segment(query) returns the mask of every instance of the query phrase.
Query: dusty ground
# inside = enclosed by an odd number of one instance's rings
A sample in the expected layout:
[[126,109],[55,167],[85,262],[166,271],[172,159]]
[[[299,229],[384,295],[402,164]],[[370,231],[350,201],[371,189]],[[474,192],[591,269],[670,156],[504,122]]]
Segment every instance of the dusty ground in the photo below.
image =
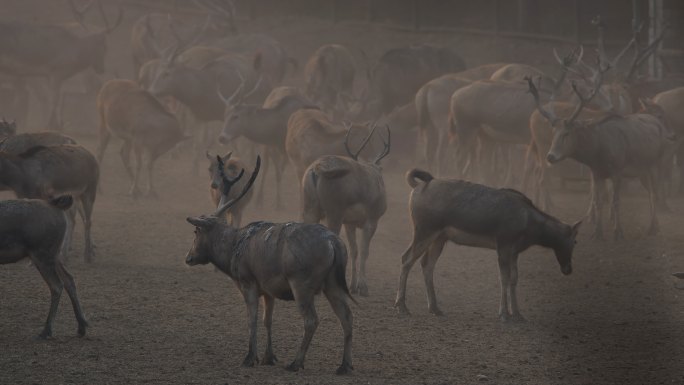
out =
[[[435,282],[445,318],[428,315],[420,269],[417,265],[409,280],[408,304],[414,316],[400,318],[392,308],[401,254],[411,238],[406,205],[409,189],[403,178],[404,168],[385,173],[390,205],[373,242],[368,267],[371,297],[358,299],[361,304],[355,308],[354,375],[339,378],[333,374],[341,358],[342,330],[324,299],[317,301],[321,321],[307,358],[306,369],[294,375],[282,368],[292,360],[302,334],[302,322],[292,303],[278,302],[274,319],[274,348],[281,362],[275,367],[239,368],[247,347],[246,313],[241,297],[228,278],[209,267],[186,268],[184,258],[193,238],[192,227],[184,221],[187,216],[211,212],[205,171],[191,172],[188,155],[176,160],[164,156],[156,168],[159,201],[127,197],[128,183],[114,143],[101,167],[103,192],[96,201],[93,231],[97,247],[97,261],[89,266],[82,263],[79,227],[70,264],[91,327],[86,338],[75,338],[76,326],[67,298],[63,298],[52,341],[34,341],[48,310],[49,292],[36,270],[25,262],[0,267],[0,384],[110,384],[151,383],[166,384],[279,383],[457,384],[476,383],[485,375],[488,384],[684,384],[683,297],[669,273],[684,270],[684,199],[671,200],[673,212],[661,215],[661,235],[644,238],[647,217],[645,193],[635,187],[624,199],[624,223],[627,240],[619,243],[589,240],[590,226],[583,227],[575,255],[573,276],[563,277],[551,252],[534,247],[521,257],[519,295],[527,324],[501,325],[496,316],[499,294],[496,259],[492,252],[448,245],[438,265]],[[421,40],[451,42],[462,49],[469,64],[528,58],[547,57],[550,45],[540,45],[535,57],[528,45],[459,36],[401,34],[375,28],[305,24],[288,20],[274,22],[266,29],[282,40],[300,61],[320,43],[337,42],[363,45],[371,55],[383,48]],[[286,175],[285,210],[272,211],[269,198],[265,207],[249,207],[246,220],[286,221],[298,218],[298,197],[291,168]],[[558,208],[554,213],[567,222],[576,220],[586,209],[586,192],[557,192]],[[96,149],[92,126],[83,126],[73,135],[90,150]],[[126,46],[126,31],[117,31],[113,47],[122,51]],[[29,15],[28,2],[11,0],[8,6]],[[127,54],[113,55],[121,74],[126,73]],[[265,346],[260,328],[260,351]],[[88,113],[89,106],[82,105],[80,113]]]
[[[67,298],[62,300],[53,341],[34,341],[46,314],[50,295],[36,270],[25,262],[0,268],[0,366],[0,384],[107,383],[357,383],[454,384],[478,382],[477,375],[485,375],[492,384],[524,384],[683,383],[682,344],[684,315],[681,292],[674,289],[673,271],[684,270],[684,242],[681,237],[684,215],[681,199],[672,200],[673,213],[661,216],[663,232],[657,237],[645,238],[645,197],[637,188],[625,201],[626,241],[619,243],[589,241],[589,227],[583,228],[575,254],[573,276],[563,277],[550,251],[534,248],[521,257],[520,301],[528,323],[505,325],[497,321],[498,283],[496,261],[492,252],[452,246],[446,248],[435,275],[439,298],[446,317],[428,315],[420,271],[414,271],[410,278],[408,303],[414,316],[400,318],[392,308],[401,253],[411,239],[405,200],[409,190],[398,171],[386,174],[390,205],[373,243],[369,263],[371,298],[359,298],[360,306],[355,307],[354,374],[346,378],[332,375],[341,357],[342,330],[324,299],[317,302],[322,321],[310,350],[305,370],[295,375],[281,368],[292,359],[302,333],[302,322],[291,303],[278,302],[275,315],[275,351],[281,361],[277,367],[239,368],[247,343],[246,312],[240,296],[228,278],[209,267],[187,268],[182,260],[194,236],[184,217],[211,212],[204,171],[193,175],[185,160],[162,159],[157,169],[160,200],[133,200],[126,195],[128,184],[115,150],[111,149],[104,163],[103,194],[98,197],[94,220],[97,260],[90,266],[81,261],[81,239],[78,235],[70,265],[91,327],[86,338],[75,338],[75,324]],[[285,191],[286,211],[250,207],[247,220],[266,219],[281,221],[297,218],[297,192],[291,183]],[[559,217],[570,222],[586,207],[584,193],[561,194]],[[92,150],[95,141],[85,138],[81,140]]]

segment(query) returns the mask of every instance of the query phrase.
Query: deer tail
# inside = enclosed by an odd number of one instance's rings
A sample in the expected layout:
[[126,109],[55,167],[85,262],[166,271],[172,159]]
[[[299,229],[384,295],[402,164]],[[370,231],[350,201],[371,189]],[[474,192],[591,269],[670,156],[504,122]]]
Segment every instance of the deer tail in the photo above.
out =
[[428,183],[435,178],[428,172],[424,170],[414,168],[406,173],[406,180],[409,186],[415,188],[419,184],[418,180],[419,180],[425,183]]

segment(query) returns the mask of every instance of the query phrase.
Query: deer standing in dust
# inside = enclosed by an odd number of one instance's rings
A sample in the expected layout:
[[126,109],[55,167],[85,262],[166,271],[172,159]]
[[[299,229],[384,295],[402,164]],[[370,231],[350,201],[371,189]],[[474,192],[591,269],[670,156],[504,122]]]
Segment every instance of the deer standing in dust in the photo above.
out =
[[66,289],[68,295],[71,301],[78,325],[78,336],[85,336],[88,325],[80,305],[74,280],[64,266],[62,261],[59,257],[60,248],[63,243],[67,226],[64,211],[70,208],[73,201],[72,197],[67,195],[45,200],[8,200],[0,201],[0,256],[0,264],[9,264],[18,262],[27,257],[38,270],[47,284],[51,294],[51,302],[47,320],[39,337],[44,339],[52,337],[54,320],[58,310],[62,289]]
[[407,182],[413,189],[408,203],[413,227],[413,240],[403,255],[395,306],[403,314],[410,314],[406,305],[406,288],[408,275],[415,262],[420,258],[427,292],[429,311],[437,316],[443,314],[437,303],[433,276],[436,263],[447,241],[462,245],[497,250],[501,294],[499,317],[503,322],[524,320],[519,310],[516,291],[518,279],[517,263],[519,254],[535,244],[553,249],[563,275],[569,275],[572,271],[572,255],[576,242],[576,238],[581,222],[571,225],[566,224],[536,208],[530,200],[520,192],[510,189],[499,189],[455,179],[435,179],[427,171],[412,169],[406,175]]
[[249,350],[241,366],[251,367],[259,362],[257,347],[257,323],[259,299],[263,297],[264,307],[263,318],[267,333],[267,345],[262,364],[274,366],[277,360],[272,347],[272,318],[276,299],[295,301],[298,309],[304,320],[304,336],[294,361],[285,368],[290,371],[297,371],[303,368],[306,354],[319,322],[314,303],[315,294],[323,292],[342,325],[344,333],[344,347],[342,363],[337,370],[337,374],[347,374],[353,369],[351,356],[353,315],[346,301],[352,299],[348,289],[345,276],[347,253],[343,241],[330,230],[319,224],[254,222],[242,228],[233,227],[225,221],[224,214],[244,196],[252,185],[259,171],[260,160],[257,156],[257,164],[247,184],[236,198],[228,200],[226,194],[235,181],[225,180],[221,204],[212,215],[186,218],[195,228],[195,240],[185,260],[189,266],[211,263],[234,280],[247,305],[249,332]]
[[[331,155],[322,157],[313,162],[306,171],[301,183],[302,215],[304,223],[318,223],[325,218],[327,227],[338,235],[343,224],[347,236],[352,264],[351,291],[362,296],[369,296],[366,275],[366,264],[369,254],[369,248],[380,218],[384,215],[387,205],[386,191],[379,162],[390,152],[390,131],[387,127],[387,141],[383,150],[371,163],[357,159],[359,154],[375,131],[375,126],[356,152],[349,150],[348,137],[345,144],[349,157]],[[360,261],[357,272],[357,258],[359,254],[356,236],[356,228],[361,228]]]

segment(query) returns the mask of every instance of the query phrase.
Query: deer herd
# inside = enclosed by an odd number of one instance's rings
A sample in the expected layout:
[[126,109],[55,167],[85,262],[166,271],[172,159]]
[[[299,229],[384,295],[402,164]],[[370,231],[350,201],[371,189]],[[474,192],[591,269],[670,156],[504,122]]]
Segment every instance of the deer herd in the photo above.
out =
[[[536,244],[553,250],[563,275],[572,273],[572,256],[581,222],[567,224],[546,213],[554,208],[549,180],[557,165],[571,158],[590,170],[591,194],[587,216],[594,225],[593,236],[602,239],[606,181],[611,180],[610,215],[615,239],[624,238],[620,206],[622,193],[628,178],[638,178],[648,192],[650,213],[649,234],[658,233],[658,211],[666,210],[673,180],[679,180],[679,193],[684,192],[684,87],[670,89],[674,83],[639,78],[642,65],[657,48],[664,35],[639,45],[640,26],[629,44],[611,60],[605,50],[603,22],[597,17],[598,49],[591,65],[581,46],[562,58],[553,50],[559,69],[556,77],[523,63],[494,63],[468,68],[455,50],[427,43],[388,50],[374,62],[358,47],[327,43],[313,52],[303,68],[303,87],[285,86],[282,82],[298,72],[298,65],[279,41],[267,35],[238,30],[233,1],[194,1],[204,17],[182,17],[148,12],[133,23],[130,36],[135,78],[106,80],[98,92],[99,145],[95,156],[71,138],[56,131],[18,134],[16,122],[0,121],[0,188],[13,191],[17,199],[0,202],[0,264],[10,264],[28,257],[50,287],[51,305],[41,337],[50,337],[62,287],[68,291],[82,337],[88,325],[78,300],[74,280],[65,268],[77,212],[85,225],[85,262],[96,261],[90,233],[95,198],[106,178],[101,178],[104,154],[112,136],[121,140],[120,157],[131,182],[130,195],[158,197],[153,182],[155,161],[186,141],[194,141],[195,167],[204,152],[209,162],[209,193],[216,212],[186,219],[195,229],[195,240],[186,258],[187,265],[211,264],[234,280],[248,308],[250,346],[242,365],[252,366],[259,362],[256,333],[259,302],[263,299],[267,344],[262,364],[276,364],[270,333],[275,299],[294,300],[304,320],[304,338],[289,371],[299,370],[319,322],[313,298],[322,291],[343,327],[344,345],[339,374],[352,371],[352,295],[369,296],[366,263],[371,253],[371,241],[389,204],[380,161],[391,155],[392,139],[413,131],[422,147],[419,167],[405,173],[411,192],[407,202],[414,234],[402,258],[395,308],[406,315],[407,278],[414,263],[420,259],[427,293],[429,312],[440,315],[433,279],[435,265],[446,243],[497,250],[501,291],[499,314],[502,321],[522,320],[516,295],[518,254]],[[61,83],[87,69],[104,72],[107,37],[122,24],[123,10],[117,6],[116,22],[110,22],[101,0],[93,0],[81,7],[68,0],[77,22],[88,32],[83,16],[95,5],[105,26],[99,32],[75,33],[72,26],[0,21],[0,75],[11,80],[19,99],[36,78],[47,81],[50,91],[48,129],[61,129]],[[275,209],[282,208],[282,183],[297,184],[300,195],[300,222],[274,223],[263,221],[242,225],[242,218],[252,203],[252,189],[261,169],[259,151],[264,157],[264,170],[255,202],[263,205],[266,173],[275,175]],[[213,156],[207,149],[215,141],[233,150]],[[634,58],[625,71],[621,61],[634,48]],[[351,285],[346,282],[347,257],[351,257]],[[249,178],[243,176],[254,158],[257,162]],[[675,159],[681,174],[673,179]],[[144,164],[146,188],[140,188]],[[346,245],[339,235],[344,225]],[[220,121],[220,134],[211,128]],[[514,164],[525,164],[521,173]]]

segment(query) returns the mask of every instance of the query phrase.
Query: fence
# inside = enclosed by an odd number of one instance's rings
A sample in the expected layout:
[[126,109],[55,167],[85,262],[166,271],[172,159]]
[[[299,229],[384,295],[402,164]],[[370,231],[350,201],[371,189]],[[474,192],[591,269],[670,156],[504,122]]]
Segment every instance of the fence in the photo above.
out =
[[[253,20],[276,17],[307,17],[328,20],[332,23],[347,22],[363,22],[406,31],[458,33],[590,45],[595,43],[596,30],[590,21],[599,14],[607,26],[606,46],[615,49],[621,48],[632,37],[633,23],[644,22],[639,41],[648,41],[649,36],[654,36],[666,23],[670,27],[659,53],[660,60],[651,60],[650,73],[659,77],[661,65],[665,72],[684,72],[684,13],[684,1],[678,0],[504,0],[262,0],[235,0],[239,17]],[[199,12],[192,2],[176,0],[126,0],[128,4],[168,11]]]

